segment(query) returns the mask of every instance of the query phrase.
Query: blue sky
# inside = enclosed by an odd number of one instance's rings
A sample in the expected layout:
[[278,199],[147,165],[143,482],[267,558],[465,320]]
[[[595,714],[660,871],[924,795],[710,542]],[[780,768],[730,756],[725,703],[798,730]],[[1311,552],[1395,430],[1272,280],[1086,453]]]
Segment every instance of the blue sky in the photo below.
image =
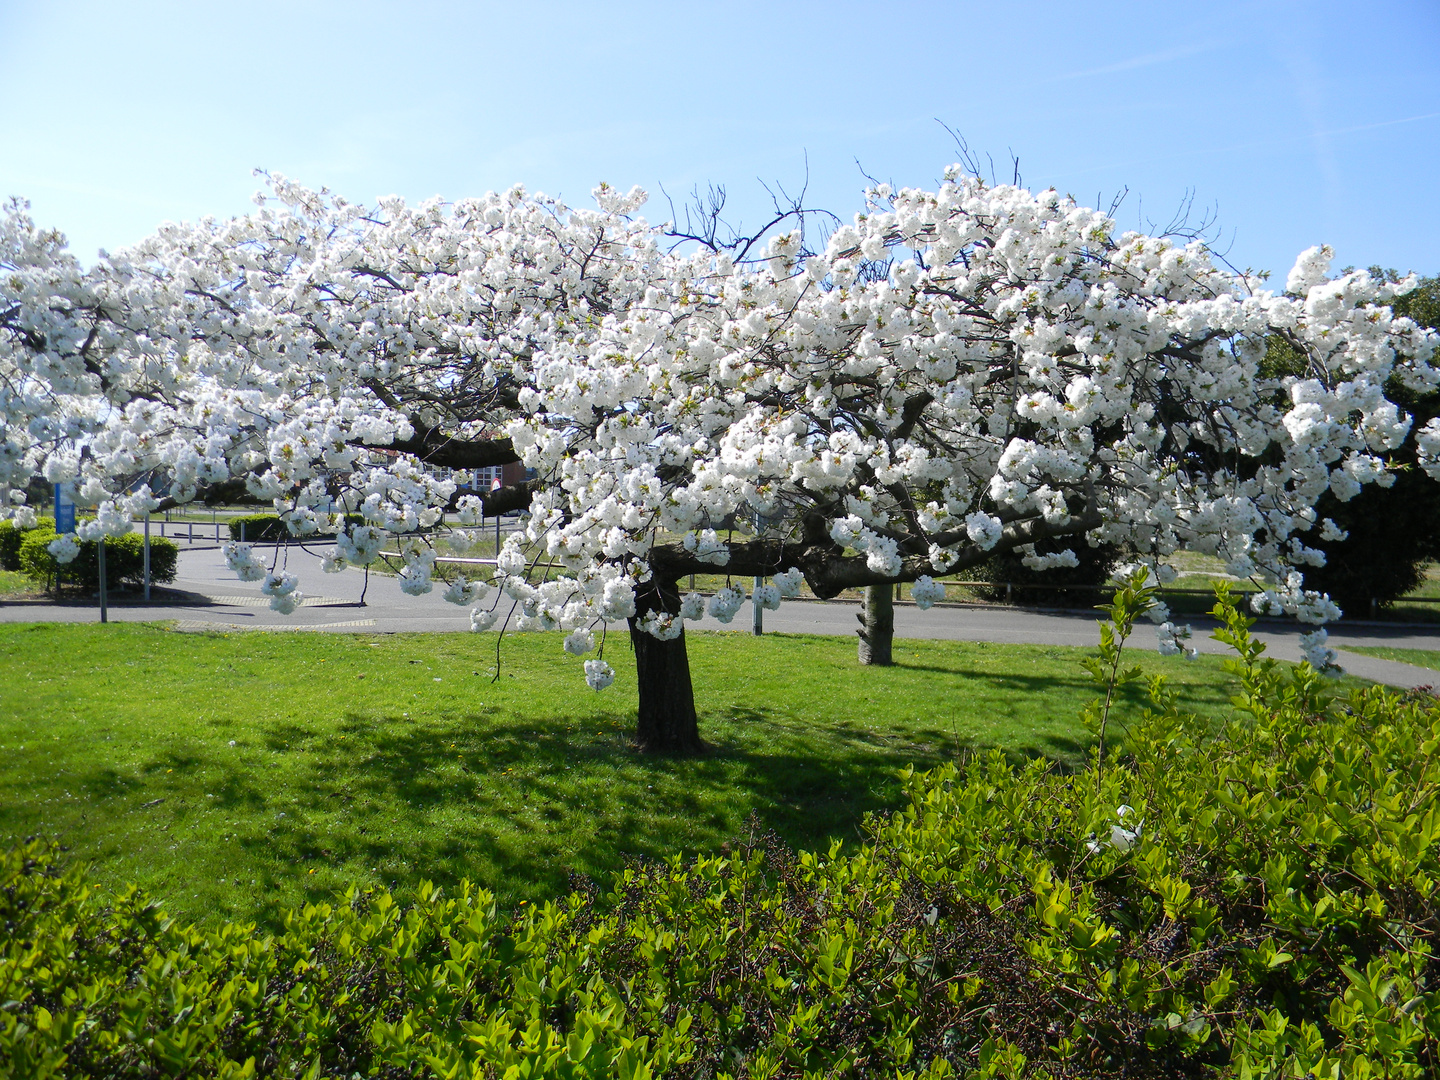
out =
[[246,212],[260,166],[364,201],[382,195],[465,197],[518,183],[580,203],[598,180],[651,190],[648,219],[669,218],[661,186],[681,202],[694,185],[725,184],[738,222],[756,224],[769,204],[761,181],[796,191],[809,173],[809,202],[849,217],[859,206],[864,171],[899,184],[931,184],[956,154],[943,120],[1008,179],[1013,151],[1027,186],[1054,186],[1090,204],[1130,189],[1118,216],[1124,228],[1168,221],[1187,193],[1215,215],[1232,263],[1284,273],[1302,248],[1328,241],[1338,263],[1440,271],[1440,3],[1418,2],[1054,3],[882,3],[499,3],[107,2],[0,0],[0,193],[28,197],[39,222],[65,230],[81,258],[137,240],[164,220]]

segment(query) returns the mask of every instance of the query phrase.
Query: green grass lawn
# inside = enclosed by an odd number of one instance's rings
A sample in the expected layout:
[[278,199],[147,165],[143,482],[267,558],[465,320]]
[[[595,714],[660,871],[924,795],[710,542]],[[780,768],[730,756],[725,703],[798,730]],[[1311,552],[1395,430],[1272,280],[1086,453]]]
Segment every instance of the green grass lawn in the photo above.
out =
[[1427,668],[1440,670],[1440,652],[1436,651],[1378,646],[1347,646],[1345,651],[1352,652]]
[[[0,633],[0,845],[34,834],[57,837],[93,866],[101,887],[139,882],[184,917],[273,919],[298,900],[326,898],[352,882],[408,889],[422,879],[482,881],[510,904],[563,890],[570,869],[600,878],[632,858],[711,850],[743,832],[749,814],[796,846],[824,847],[832,837],[854,840],[863,814],[898,804],[897,770],[909,763],[928,767],[970,748],[994,746],[1078,763],[1088,742],[1076,712],[1093,694],[1073,648],[897,641],[895,669],[861,668],[851,640],[825,637],[699,633],[688,636],[702,730],[714,750],[703,758],[679,761],[643,758],[628,746],[635,706],[633,659],[626,638],[613,636],[607,656],[619,673],[615,687],[596,695],[554,635],[508,636],[499,680],[494,680],[495,635],[180,634],[158,625],[8,624]],[[1170,672],[1188,708],[1218,712],[1232,690],[1215,657],[1188,663],[1135,653],[1146,669]]]
[[1440,599],[1440,567],[1430,563],[1426,568],[1425,578],[1419,587],[1392,604],[1390,608],[1378,612],[1378,617],[1385,620],[1419,622],[1440,622],[1440,603],[1433,602]]
[[35,583],[26,576],[18,572],[0,570],[0,598],[21,596],[40,591]]

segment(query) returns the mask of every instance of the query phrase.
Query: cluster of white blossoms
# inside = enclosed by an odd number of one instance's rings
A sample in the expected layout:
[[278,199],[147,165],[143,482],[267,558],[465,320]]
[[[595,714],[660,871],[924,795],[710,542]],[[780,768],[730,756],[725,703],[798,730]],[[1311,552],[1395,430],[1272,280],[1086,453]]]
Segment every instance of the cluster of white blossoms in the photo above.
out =
[[1322,628],[1299,636],[1299,646],[1302,654],[1307,662],[1318,672],[1336,677],[1341,674],[1341,670],[1337,664],[1338,652],[1327,644],[1328,632]]
[[799,595],[804,582],[803,572],[797,567],[792,567],[788,570],[775,575],[772,580],[782,598],[793,598]]
[[965,523],[966,536],[981,550],[987,551],[995,547],[1003,535],[1002,523],[999,519],[987,513],[978,511],[967,516]]
[[228,568],[243,582],[261,581],[265,578],[268,568],[255,552],[252,544],[231,542],[225,544],[222,549]]
[[1178,626],[1171,621],[1163,621],[1156,628],[1158,650],[1162,656],[1184,655],[1186,659],[1195,660],[1198,655],[1198,649],[1187,644],[1193,634],[1190,625]]
[[270,608],[282,614],[291,614],[303,602],[304,596],[298,589],[298,577],[288,571],[272,572],[265,573],[261,589],[262,594],[270,597]]
[[719,589],[710,599],[708,605],[708,614],[719,622],[729,624],[746,599],[744,587],[736,582]]
[[363,525],[347,530],[337,531],[333,556],[325,568],[328,572],[338,572],[345,569],[347,565],[368,566],[376,560],[383,549],[387,534],[374,526]]
[[758,586],[752,591],[751,598],[753,604],[764,610],[778,610],[781,604],[782,597],[778,586],[771,584]]
[[[1304,252],[1280,292],[1216,264],[1203,244],[1117,231],[1114,220],[1058,194],[985,183],[952,167],[936,190],[871,188],[864,211],[809,253],[798,231],[772,237],[754,261],[719,251],[670,249],[663,231],[635,216],[645,194],[600,187],[594,211],[519,190],[456,202],[357,204],[277,178],[250,216],[163,227],[156,235],[85,270],[16,204],[0,217],[0,485],[19,490],[32,475],[73,486],[103,536],[129,529],[139,483],[177,503],[230,490],[271,503],[297,537],[335,537],[326,570],[373,563],[387,540],[408,539],[399,583],[415,595],[433,588],[425,536],[447,511],[473,527],[485,504],[458,491],[451,470],[518,460],[528,469],[525,530],[501,551],[489,595],[445,589],[446,600],[475,603],[472,626],[574,632],[628,619],[663,639],[698,614],[664,599],[680,576],[721,566],[736,576],[774,576],[759,603],[794,593],[803,575],[815,593],[955,573],[997,554],[1058,537],[1129,546],[1158,573],[1180,548],[1212,554],[1268,587],[1262,605],[1317,622],[1334,615],[1334,604],[1302,589],[1293,567],[1314,563],[1315,500],[1389,482],[1387,455],[1412,436],[1430,473],[1440,477],[1440,422],[1416,432],[1383,388],[1436,389],[1435,335],[1384,306],[1408,287],[1357,271],[1330,278],[1328,248]],[[1261,361],[1277,334],[1305,359],[1301,375],[1270,378]],[[747,597],[733,585],[709,599],[709,614],[729,622]],[[1066,564],[1029,548],[1032,566]]]
[[59,535],[47,545],[47,550],[56,563],[63,565],[73,562],[78,556],[81,550],[79,541],[74,534],[65,533]]
[[681,543],[685,550],[693,553],[698,561],[723,567],[729,560],[730,555],[728,547],[717,535],[713,529],[706,529],[699,533],[688,532]]
[[433,589],[433,575],[437,554],[433,549],[413,542],[407,543],[402,553],[403,563],[397,574],[398,583],[401,590],[408,595],[417,596],[428,594]]
[[565,651],[573,655],[581,656],[593,650],[595,646],[593,635],[588,628],[579,628],[567,635],[563,643]]
[[1021,562],[1024,566],[1032,570],[1044,570],[1056,568],[1073,568],[1079,566],[1079,560],[1074,551],[1070,549],[1048,554],[1037,554],[1032,547],[1029,551],[1023,554]]
[[614,671],[608,663],[600,659],[592,659],[584,662],[584,669],[586,682],[592,689],[598,691],[608,688],[614,682]]
[[677,615],[662,611],[650,611],[637,619],[637,625],[640,630],[660,641],[669,641],[678,638],[683,631],[685,621]]
[[1086,848],[1091,855],[1098,854],[1109,846],[1122,853],[1129,852],[1142,842],[1144,824],[1143,819],[1136,819],[1136,811],[1128,805],[1122,804],[1116,808],[1115,821],[1110,827],[1108,840],[1099,840],[1093,832],[1086,838]]
[[1275,616],[1291,616],[1302,622],[1318,626],[1339,618],[1342,613],[1327,595],[1303,589],[1301,574],[1292,571],[1287,575],[1283,584],[1257,592],[1250,600],[1251,609],[1257,614]]
[[924,610],[932,607],[934,603],[944,601],[946,594],[945,585],[928,576],[922,576],[913,583],[910,591],[910,595],[917,608]]
[[476,580],[472,581],[461,575],[451,581],[442,595],[447,602],[462,606],[476,605],[484,601],[491,591],[491,587],[487,582]]

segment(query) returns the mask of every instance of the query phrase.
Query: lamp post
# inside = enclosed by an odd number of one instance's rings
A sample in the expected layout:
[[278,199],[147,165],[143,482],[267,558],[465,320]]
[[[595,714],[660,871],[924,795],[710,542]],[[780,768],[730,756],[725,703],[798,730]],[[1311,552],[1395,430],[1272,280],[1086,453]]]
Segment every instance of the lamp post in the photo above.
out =
[[151,598],[151,557],[150,534],[150,514],[147,510],[144,517],[143,564],[143,601],[148,604]]
[[100,621],[103,625],[108,622],[107,587],[106,572],[106,542],[103,536],[99,540],[97,546],[98,578],[100,610]]

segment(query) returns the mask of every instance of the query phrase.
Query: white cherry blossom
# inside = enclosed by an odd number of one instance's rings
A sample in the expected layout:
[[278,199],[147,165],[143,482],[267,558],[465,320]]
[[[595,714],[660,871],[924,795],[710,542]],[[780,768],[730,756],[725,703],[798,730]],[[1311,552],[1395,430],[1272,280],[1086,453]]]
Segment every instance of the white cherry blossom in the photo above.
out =
[[922,576],[913,583],[910,592],[911,599],[919,609],[924,610],[945,599],[946,591],[944,584],[928,576]]
[[58,564],[64,565],[73,562],[80,552],[80,543],[74,534],[65,533],[59,535],[47,544],[46,550]]

